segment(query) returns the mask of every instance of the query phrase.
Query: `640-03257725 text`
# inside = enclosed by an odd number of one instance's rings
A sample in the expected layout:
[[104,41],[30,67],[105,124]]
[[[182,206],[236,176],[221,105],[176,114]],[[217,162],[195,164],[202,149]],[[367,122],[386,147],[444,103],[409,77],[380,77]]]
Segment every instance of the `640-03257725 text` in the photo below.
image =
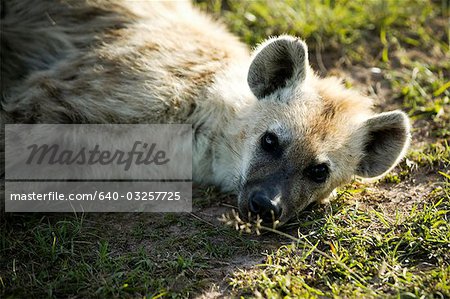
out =
[[60,192],[53,191],[45,193],[38,193],[34,192],[28,193],[11,193],[8,200],[17,201],[67,201],[65,200],[74,201],[92,201],[96,200],[103,201],[114,201],[124,199],[131,201],[131,200],[154,201],[179,201],[182,195],[180,191],[151,191],[147,192],[143,191],[127,192],[126,193],[114,192],[95,191],[91,193],[71,193],[67,194]]
[[89,124],[85,125],[67,124],[10,124],[5,127],[5,194],[5,211],[10,212],[190,212],[192,208],[192,126],[188,124]]

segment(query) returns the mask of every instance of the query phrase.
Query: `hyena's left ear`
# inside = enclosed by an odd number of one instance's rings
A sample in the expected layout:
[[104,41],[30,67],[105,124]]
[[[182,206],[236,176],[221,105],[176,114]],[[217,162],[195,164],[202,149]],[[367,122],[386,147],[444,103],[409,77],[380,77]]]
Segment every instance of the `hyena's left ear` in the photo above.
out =
[[359,176],[367,178],[374,178],[382,175],[394,167],[404,156],[409,145],[410,137],[410,129],[409,120],[406,114],[400,111],[393,111],[379,114],[372,117],[365,121],[362,127],[364,134],[363,140],[364,144],[363,151],[363,156],[358,166],[356,173]]
[[253,60],[250,66],[247,79],[249,86],[254,95],[259,99],[264,98],[279,89],[299,84],[305,80],[308,69],[308,58],[307,47],[305,43],[299,39],[286,35],[268,40],[256,49]]

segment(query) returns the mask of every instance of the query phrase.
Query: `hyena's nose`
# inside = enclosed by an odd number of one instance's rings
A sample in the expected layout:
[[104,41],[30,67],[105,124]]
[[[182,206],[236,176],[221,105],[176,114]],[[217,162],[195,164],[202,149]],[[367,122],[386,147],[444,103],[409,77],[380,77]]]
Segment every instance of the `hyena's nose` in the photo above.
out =
[[282,210],[278,202],[273,201],[268,195],[261,191],[253,193],[249,200],[249,209],[251,213],[255,215],[259,215],[265,223],[271,223],[279,219]]

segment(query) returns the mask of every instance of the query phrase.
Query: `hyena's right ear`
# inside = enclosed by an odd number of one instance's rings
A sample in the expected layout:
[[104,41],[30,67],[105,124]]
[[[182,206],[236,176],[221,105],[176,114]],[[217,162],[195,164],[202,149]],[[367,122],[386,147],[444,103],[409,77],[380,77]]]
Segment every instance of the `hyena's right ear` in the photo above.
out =
[[284,35],[279,37],[268,40],[257,48],[255,52],[254,57],[249,69],[247,80],[250,88],[253,93],[258,99],[262,99],[278,90],[283,88],[300,84],[305,80],[308,69],[308,56],[307,47],[305,43],[299,39],[291,36]]
[[363,156],[356,171],[357,175],[364,178],[373,178],[380,177],[395,166],[404,156],[409,145],[410,139],[410,127],[409,120],[406,114],[400,111],[391,111],[382,113],[374,116],[365,121],[361,129],[364,131],[364,145]]

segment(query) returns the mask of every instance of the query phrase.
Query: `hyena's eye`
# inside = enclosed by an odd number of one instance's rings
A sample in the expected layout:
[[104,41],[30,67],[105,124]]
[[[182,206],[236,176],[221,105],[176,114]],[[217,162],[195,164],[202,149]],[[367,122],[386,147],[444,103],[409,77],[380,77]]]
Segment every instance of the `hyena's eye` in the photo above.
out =
[[261,138],[261,146],[263,150],[269,153],[274,153],[279,152],[279,142],[278,138],[274,133],[266,132]]
[[322,164],[314,165],[307,168],[305,172],[308,178],[317,183],[322,183],[326,181],[329,175],[329,168],[327,164],[323,163]]

